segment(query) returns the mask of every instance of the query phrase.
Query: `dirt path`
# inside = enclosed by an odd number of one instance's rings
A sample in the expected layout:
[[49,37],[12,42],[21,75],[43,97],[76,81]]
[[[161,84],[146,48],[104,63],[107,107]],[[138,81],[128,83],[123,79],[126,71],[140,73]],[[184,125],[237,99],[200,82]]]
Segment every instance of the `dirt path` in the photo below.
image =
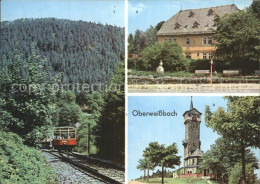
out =
[[209,180],[206,180],[207,183],[212,184]]
[[137,181],[128,181],[128,184],[145,184]]

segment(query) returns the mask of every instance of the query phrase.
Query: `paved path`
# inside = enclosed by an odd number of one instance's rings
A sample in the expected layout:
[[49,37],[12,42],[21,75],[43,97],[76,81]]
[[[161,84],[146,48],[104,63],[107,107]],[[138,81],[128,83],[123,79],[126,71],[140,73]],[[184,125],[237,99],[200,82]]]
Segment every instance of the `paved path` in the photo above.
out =
[[260,93],[260,85],[258,84],[240,84],[242,83],[234,84],[227,84],[223,83],[221,84],[214,84],[211,86],[208,84],[154,84],[134,85],[128,85],[128,92],[131,93],[233,93],[250,93],[259,95]]
[[128,184],[145,184],[137,181],[128,181]]

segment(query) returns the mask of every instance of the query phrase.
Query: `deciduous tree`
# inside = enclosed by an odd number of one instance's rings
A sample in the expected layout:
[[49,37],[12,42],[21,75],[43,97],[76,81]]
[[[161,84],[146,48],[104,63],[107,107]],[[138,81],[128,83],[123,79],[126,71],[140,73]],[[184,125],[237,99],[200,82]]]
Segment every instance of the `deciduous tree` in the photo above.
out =
[[15,51],[13,60],[7,60],[5,64],[0,66],[0,89],[1,87],[0,96],[0,117],[0,126],[6,130],[19,134],[23,139],[24,137],[26,144],[35,145],[39,144],[42,139],[51,135],[50,129],[53,125],[53,114],[55,111],[55,107],[54,102],[56,94],[56,90],[53,89],[53,84],[59,81],[56,76],[50,77],[48,68],[44,67],[44,60],[37,55],[34,45],[31,48],[31,54],[26,59],[22,59],[18,49]]
[[[205,168],[210,169],[214,172],[215,179],[217,180],[221,179],[223,183],[227,183],[232,170],[236,164],[241,162],[241,156],[239,144],[235,144],[226,139],[220,136],[211,147],[202,157],[202,159],[201,168]],[[253,153],[250,149],[247,149],[245,153],[245,157],[246,163],[251,164],[254,168],[258,169],[258,165],[257,160]],[[240,170],[240,177],[241,175],[241,168]]]
[[142,62],[137,64],[142,64],[144,69],[148,70],[152,70],[154,71],[159,64],[160,60],[162,60],[165,71],[182,71],[187,69],[188,62],[187,58],[184,57],[182,53],[182,48],[174,42],[166,42],[164,43],[157,43],[152,46],[148,47],[145,48],[141,53],[142,59],[141,57]]
[[260,22],[259,20],[252,11],[253,10],[249,9],[242,10],[237,13],[227,15],[221,18],[217,16],[215,20],[218,27],[215,33],[214,38],[216,41],[217,50],[216,51],[216,58],[224,60],[233,68],[241,68],[243,73],[252,73],[253,71],[258,69],[259,61],[260,55],[260,45],[259,47],[260,39]]
[[149,159],[153,164],[155,166],[161,166],[162,168],[162,184],[164,184],[164,169],[167,168],[175,168],[175,165],[179,165],[180,163],[180,156],[177,156],[178,150],[175,142],[172,145],[165,147],[165,145],[161,145],[157,142],[151,142],[148,147],[144,150],[143,155],[144,157]]
[[242,184],[246,184],[246,175],[245,171],[246,163],[246,149],[249,147],[260,148],[260,137],[259,133],[260,125],[260,107],[259,105],[260,101],[260,97],[256,96],[248,96],[244,97],[227,97],[228,101],[227,106],[227,110],[221,107],[219,107],[217,111],[212,113],[210,110],[209,106],[206,106],[205,115],[205,121],[207,126],[210,127],[219,134],[223,136],[223,138],[231,141],[235,144],[238,144],[241,156],[242,170]]

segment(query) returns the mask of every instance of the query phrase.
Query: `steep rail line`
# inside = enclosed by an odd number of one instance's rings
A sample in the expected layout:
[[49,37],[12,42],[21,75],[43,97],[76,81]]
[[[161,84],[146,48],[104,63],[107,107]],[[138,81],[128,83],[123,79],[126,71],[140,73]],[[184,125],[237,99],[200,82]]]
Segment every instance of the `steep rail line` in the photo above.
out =
[[109,172],[109,168],[105,168],[103,167],[88,164],[86,160],[86,163],[81,157],[79,160],[75,154],[69,155],[69,157],[63,153],[61,153],[50,151],[45,151],[48,153],[59,158],[60,159],[84,171],[88,174],[88,173],[90,174],[97,179],[100,179],[101,182],[112,184],[123,184],[124,182],[124,178],[120,177],[118,177],[118,175],[115,171]]

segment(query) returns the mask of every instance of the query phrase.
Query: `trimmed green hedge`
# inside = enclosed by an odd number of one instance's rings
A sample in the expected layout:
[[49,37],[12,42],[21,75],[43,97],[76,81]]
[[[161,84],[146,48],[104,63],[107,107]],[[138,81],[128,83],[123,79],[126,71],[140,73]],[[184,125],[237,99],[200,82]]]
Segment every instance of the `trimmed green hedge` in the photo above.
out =
[[40,151],[37,150],[24,145],[22,140],[17,134],[4,132],[0,130],[0,183],[7,184],[55,184],[57,183],[56,179],[56,175],[54,171],[45,160]]

